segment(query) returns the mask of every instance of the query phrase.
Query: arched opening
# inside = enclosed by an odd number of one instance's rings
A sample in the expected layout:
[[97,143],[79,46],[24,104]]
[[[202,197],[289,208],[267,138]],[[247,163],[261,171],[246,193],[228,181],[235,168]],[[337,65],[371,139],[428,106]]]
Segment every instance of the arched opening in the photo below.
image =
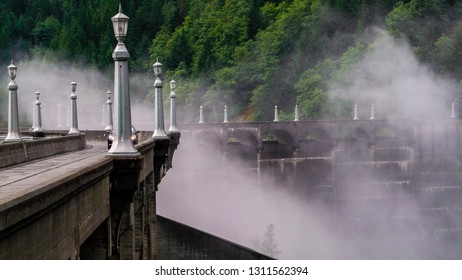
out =
[[296,144],[291,134],[284,130],[272,130],[262,135],[262,150],[261,157],[262,159],[289,158],[293,157],[293,152]]
[[256,132],[255,130],[243,129],[232,129],[227,140],[225,151],[225,155],[228,159],[235,160],[240,160],[242,164],[246,164],[255,165],[256,154],[259,143]]
[[199,132],[194,136],[194,140],[198,143],[203,146],[205,146],[208,148],[212,147],[218,149],[219,149],[223,146],[223,142],[221,138],[215,131],[211,130],[203,130]]
[[365,146],[367,147],[372,145],[371,137],[369,135],[363,128],[356,127],[354,131],[354,136],[356,140],[361,146]]
[[302,132],[299,136],[298,143],[299,150],[298,151],[298,157],[322,157],[329,156],[333,146],[333,142],[330,134],[326,131],[320,128],[314,128]]

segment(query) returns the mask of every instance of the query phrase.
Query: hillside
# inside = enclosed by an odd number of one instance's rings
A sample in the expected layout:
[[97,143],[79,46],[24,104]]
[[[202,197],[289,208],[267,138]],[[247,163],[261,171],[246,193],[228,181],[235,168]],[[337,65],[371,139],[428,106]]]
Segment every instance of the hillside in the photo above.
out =
[[[429,89],[428,99],[441,99],[443,108],[461,96],[458,85],[462,77],[462,68],[459,62],[462,58],[462,5],[456,1],[420,0],[403,1],[347,0],[288,0],[284,1],[242,0],[126,0],[122,2],[123,11],[131,18],[126,43],[131,55],[130,65],[133,72],[151,73],[151,65],[158,57],[167,70],[166,79],[174,77],[178,84],[178,102],[181,109],[180,120],[195,121],[199,106],[203,105],[208,121],[221,121],[223,105],[228,104],[230,120],[271,120],[275,104],[281,110],[280,119],[292,119],[295,104],[299,105],[301,119],[338,118],[350,118],[353,103],[364,107],[377,102],[378,114],[383,117],[387,114],[398,114],[391,104],[400,100],[402,94],[414,100],[421,98],[412,92]],[[37,58],[49,61],[70,61],[77,66],[91,66],[109,74],[112,70],[111,54],[116,44],[112,31],[110,18],[116,14],[119,0],[2,0],[0,4],[0,61],[6,66],[11,58],[20,61]],[[404,73],[410,73],[409,82],[395,79],[398,72],[401,79]],[[418,89],[413,86],[430,80],[431,84]],[[359,91],[370,92],[369,96],[361,93],[360,98],[352,93]],[[401,90],[404,84],[410,86],[405,90]]]

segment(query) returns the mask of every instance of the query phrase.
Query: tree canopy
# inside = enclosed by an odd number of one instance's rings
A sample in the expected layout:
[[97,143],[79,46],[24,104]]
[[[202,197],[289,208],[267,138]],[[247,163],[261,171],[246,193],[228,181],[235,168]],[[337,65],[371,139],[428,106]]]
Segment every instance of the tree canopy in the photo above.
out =
[[[304,119],[335,118],[347,118],[353,101],[344,96],[332,96],[328,94],[334,84],[349,84],[349,73],[354,72],[361,60],[375,44],[369,35],[372,28],[377,27],[385,31],[396,40],[408,43],[416,57],[438,75],[458,82],[462,80],[462,66],[458,63],[462,58],[462,4],[452,0],[270,0],[124,0],[122,4],[123,12],[130,17],[129,29],[126,44],[131,56],[130,64],[132,71],[146,73],[157,58],[165,65],[166,77],[174,77],[178,84],[178,101],[182,121],[193,121],[197,118],[199,105],[203,106],[211,121],[221,121],[223,105],[228,105],[230,120],[271,120],[275,104],[280,110],[280,119],[292,119],[295,104],[299,105],[300,117]],[[120,0],[1,0],[0,5],[0,60],[5,65],[13,58],[17,60],[39,57],[50,60],[69,60],[82,65],[90,65],[105,71],[112,69],[112,52],[116,43],[112,30],[110,18],[116,13]]]

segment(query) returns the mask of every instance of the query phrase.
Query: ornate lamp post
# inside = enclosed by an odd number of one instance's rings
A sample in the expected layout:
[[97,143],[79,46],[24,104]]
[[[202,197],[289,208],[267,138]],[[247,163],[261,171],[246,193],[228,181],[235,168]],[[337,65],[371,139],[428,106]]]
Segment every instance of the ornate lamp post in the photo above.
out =
[[68,133],[68,135],[76,135],[80,134],[80,131],[78,129],[77,107],[77,97],[75,93],[77,85],[77,83],[75,82],[71,82],[71,87],[72,91],[71,98],[71,127]]
[[359,120],[358,115],[358,111],[357,104],[355,104],[354,107],[354,115],[353,120]]
[[40,92],[35,92],[36,97],[36,101],[34,103],[35,108],[34,113],[34,120],[33,118],[34,123],[32,132],[34,136],[41,137],[43,137],[43,131],[41,121],[41,109]]
[[226,123],[230,122],[228,120],[228,109],[226,104],[224,107],[224,121],[222,122]]
[[375,109],[374,104],[371,104],[370,119],[370,120],[374,120],[376,119],[375,114]]
[[175,132],[175,133],[179,131],[177,127],[176,116],[176,105],[175,103],[176,95],[175,91],[176,87],[176,82],[172,79],[170,82],[170,87],[171,91],[170,96],[171,101],[170,106],[170,125],[169,132]]
[[107,152],[106,156],[125,158],[128,157],[135,157],[139,156],[139,152],[135,148],[131,140],[131,120],[130,97],[129,87],[128,64],[128,60],[130,56],[124,44],[124,39],[126,38],[128,26],[129,17],[122,13],[121,5],[119,5],[119,13],[112,17],[113,30],[118,43],[112,55],[115,63],[114,76],[114,107],[115,123],[113,128],[114,140],[110,150]]
[[7,67],[10,79],[10,82],[8,86],[9,94],[8,129],[8,133],[4,141],[7,142],[22,141],[19,134],[19,119],[18,108],[17,91],[18,87],[15,81],[16,76],[17,72],[17,68],[11,60],[11,64]]
[[158,139],[169,139],[165,131],[164,124],[163,104],[162,89],[163,85],[162,78],[162,65],[159,61],[155,61],[157,62],[153,64],[154,75],[157,77],[154,83],[155,91],[155,129],[152,138],[157,140]]
[[107,91],[107,95],[106,108],[107,115],[106,120],[107,122],[105,127],[104,130],[109,132],[113,130],[113,126],[112,109],[112,104],[111,95],[112,95],[111,91]]
[[278,111],[277,104],[274,109],[274,122],[279,122]]
[[199,114],[200,112],[199,119],[199,123],[204,123],[203,112],[203,108],[201,105],[199,111],[200,111]]

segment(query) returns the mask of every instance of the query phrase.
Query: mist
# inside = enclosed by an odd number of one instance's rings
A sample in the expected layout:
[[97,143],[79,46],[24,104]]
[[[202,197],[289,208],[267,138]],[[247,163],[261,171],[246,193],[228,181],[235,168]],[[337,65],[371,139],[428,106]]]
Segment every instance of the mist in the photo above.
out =
[[405,40],[398,41],[388,35],[386,31],[379,28],[370,28],[362,40],[368,47],[365,55],[343,81],[330,84],[327,95],[331,98],[341,97],[358,105],[358,111],[360,119],[369,119],[371,103],[375,106],[376,117],[380,119],[418,119],[422,120],[437,119],[447,119],[451,112],[451,105],[459,91],[456,82],[440,77],[431,71],[430,67],[419,62],[415,56],[409,44]]
[[307,232],[306,227],[322,224],[321,217],[317,209],[291,196],[283,190],[271,189],[260,190],[255,169],[250,168],[244,169],[240,164],[229,159],[223,159],[221,151],[199,146],[189,141],[182,136],[182,140],[174,157],[173,167],[163,179],[160,184],[157,196],[158,214],[207,232],[238,243],[247,247],[258,250],[264,237],[265,232],[270,224],[275,225],[275,241],[281,253],[274,257],[281,258],[300,258],[307,257],[306,252],[299,244],[302,236],[306,234],[323,236],[325,234],[317,234],[322,228],[314,228]]
[[[279,253],[274,256],[279,259],[321,259],[394,257],[399,258],[425,258],[426,246],[413,239],[415,228],[423,221],[413,221],[411,226],[404,217],[419,216],[416,199],[403,193],[397,206],[403,208],[403,215],[395,217],[404,221],[402,226],[392,233],[385,219],[378,219],[361,227],[358,231],[348,232],[338,229],[350,223],[355,223],[354,214],[363,211],[372,216],[384,217],[394,205],[385,205],[379,208],[355,201],[344,202],[344,219],[335,217],[332,205],[327,201],[311,197],[288,182],[268,183],[261,189],[255,167],[242,168],[248,164],[225,157],[221,149],[198,145],[182,135],[181,142],[173,160],[173,166],[160,183],[157,200],[159,214],[260,251],[267,227],[274,225],[275,242]],[[450,105],[457,91],[455,82],[439,77],[414,57],[411,48],[404,42],[396,42],[379,29],[368,52],[345,82],[331,84],[328,93],[329,97],[340,97],[358,104],[360,119],[369,119],[370,104],[374,104],[377,118],[386,119],[414,118],[423,120],[434,119],[447,119],[450,115]],[[48,63],[38,59],[25,62],[14,62],[19,67],[17,76],[19,111],[31,120],[36,91],[41,92],[42,110],[42,128],[47,129],[67,129],[67,107],[70,103],[71,82],[77,82],[77,101],[79,130],[104,129],[103,108],[108,90],[113,91],[113,73],[104,73],[92,68],[80,69],[68,63]],[[144,99],[152,87],[153,80],[143,77],[137,80],[147,84],[135,87],[131,83],[131,106],[132,122],[138,130],[154,130],[154,105]],[[370,175],[363,172],[355,180],[371,180]],[[61,127],[58,127],[58,104],[61,104]],[[1,87],[7,88],[8,80],[6,72]],[[350,242],[350,234],[356,234],[358,242]],[[259,178],[266,182],[274,182],[270,176]],[[305,182],[300,189],[312,187],[311,182]],[[388,235],[387,243],[376,236]],[[354,197],[358,190],[351,190],[348,195]],[[168,107],[164,106],[165,110],[164,117],[168,119]],[[164,102],[167,91],[164,86]],[[177,90],[177,96],[184,94]]]
[[[263,175],[260,179],[265,182],[264,187],[259,186],[256,170],[252,168],[244,168],[244,163],[223,158],[222,151],[200,145],[183,138],[174,157],[173,167],[161,181],[157,197],[158,214],[237,243],[252,249],[263,252],[262,243],[265,237],[265,233],[270,225],[274,225],[274,241],[279,253],[273,256],[278,259],[357,259],[378,258],[423,258],[427,255],[420,255],[425,248],[424,244],[409,243],[415,233],[414,228],[407,226],[400,229],[393,228],[397,232],[391,232],[389,221],[385,218],[364,222],[357,228],[357,214],[363,211],[369,217],[384,217],[395,202],[391,199],[388,206],[381,205],[377,207],[366,204],[361,204],[361,200],[345,200],[340,207],[302,190],[314,187],[311,182],[305,182],[304,186],[293,186],[290,182],[275,184],[272,177]],[[415,200],[402,196],[401,201],[408,217],[418,215]],[[406,239],[406,252],[402,252],[399,243]],[[360,190],[352,190],[348,196],[353,197]],[[385,233],[390,233],[385,243],[381,238]],[[353,232],[346,230],[349,223],[354,228]],[[350,234],[356,235],[352,241]],[[363,179],[369,175],[363,174]]]
[[[106,109],[107,91],[113,92],[113,72],[103,72],[91,67],[79,67],[65,61],[57,62],[51,62],[37,58],[30,60],[13,62],[18,67],[16,81],[18,88],[18,98],[20,118],[20,123],[25,123],[24,116],[26,116],[28,123],[32,124],[33,104],[35,100],[35,92],[40,92],[42,120],[42,128],[46,130],[58,129],[65,130],[70,128],[69,123],[71,86],[70,82],[76,82],[78,126],[79,130],[102,130],[106,125]],[[132,124],[139,130],[154,130],[154,104],[145,98],[153,86],[154,79],[147,74],[130,73],[130,82],[134,81],[138,84],[130,84]],[[0,85],[6,92],[9,81],[6,69]],[[4,101],[8,102],[7,96]],[[7,109],[5,103],[3,108]],[[7,115],[5,112],[5,120]]]
[[[354,187],[341,190],[344,197],[336,206],[328,200],[312,196],[302,189],[313,188],[313,183],[308,181],[298,186],[291,186],[290,182],[277,182],[271,176],[259,178],[267,183],[263,189],[259,184],[256,168],[245,168],[246,163],[233,160],[220,149],[212,146],[203,146],[183,135],[173,161],[173,167],[163,179],[159,187],[157,199],[158,214],[259,251],[269,225],[274,225],[275,242],[280,252],[273,257],[280,259],[420,259],[433,258],[421,226],[432,221],[422,220],[417,198],[406,191],[406,182],[383,182],[367,169],[360,169],[349,177]],[[410,47],[404,42],[396,42],[381,30],[376,29],[368,51],[345,81],[330,85],[328,93],[331,98],[340,97],[358,104],[360,119],[369,119],[371,103],[375,105],[376,119],[416,119],[425,121],[450,119],[451,105],[457,91],[456,83],[439,77],[415,58]],[[365,195],[375,195],[381,198],[392,197],[387,200],[368,201],[360,199]],[[407,164],[397,163],[405,175],[411,169]],[[383,184],[384,188],[378,194],[375,184]]]

